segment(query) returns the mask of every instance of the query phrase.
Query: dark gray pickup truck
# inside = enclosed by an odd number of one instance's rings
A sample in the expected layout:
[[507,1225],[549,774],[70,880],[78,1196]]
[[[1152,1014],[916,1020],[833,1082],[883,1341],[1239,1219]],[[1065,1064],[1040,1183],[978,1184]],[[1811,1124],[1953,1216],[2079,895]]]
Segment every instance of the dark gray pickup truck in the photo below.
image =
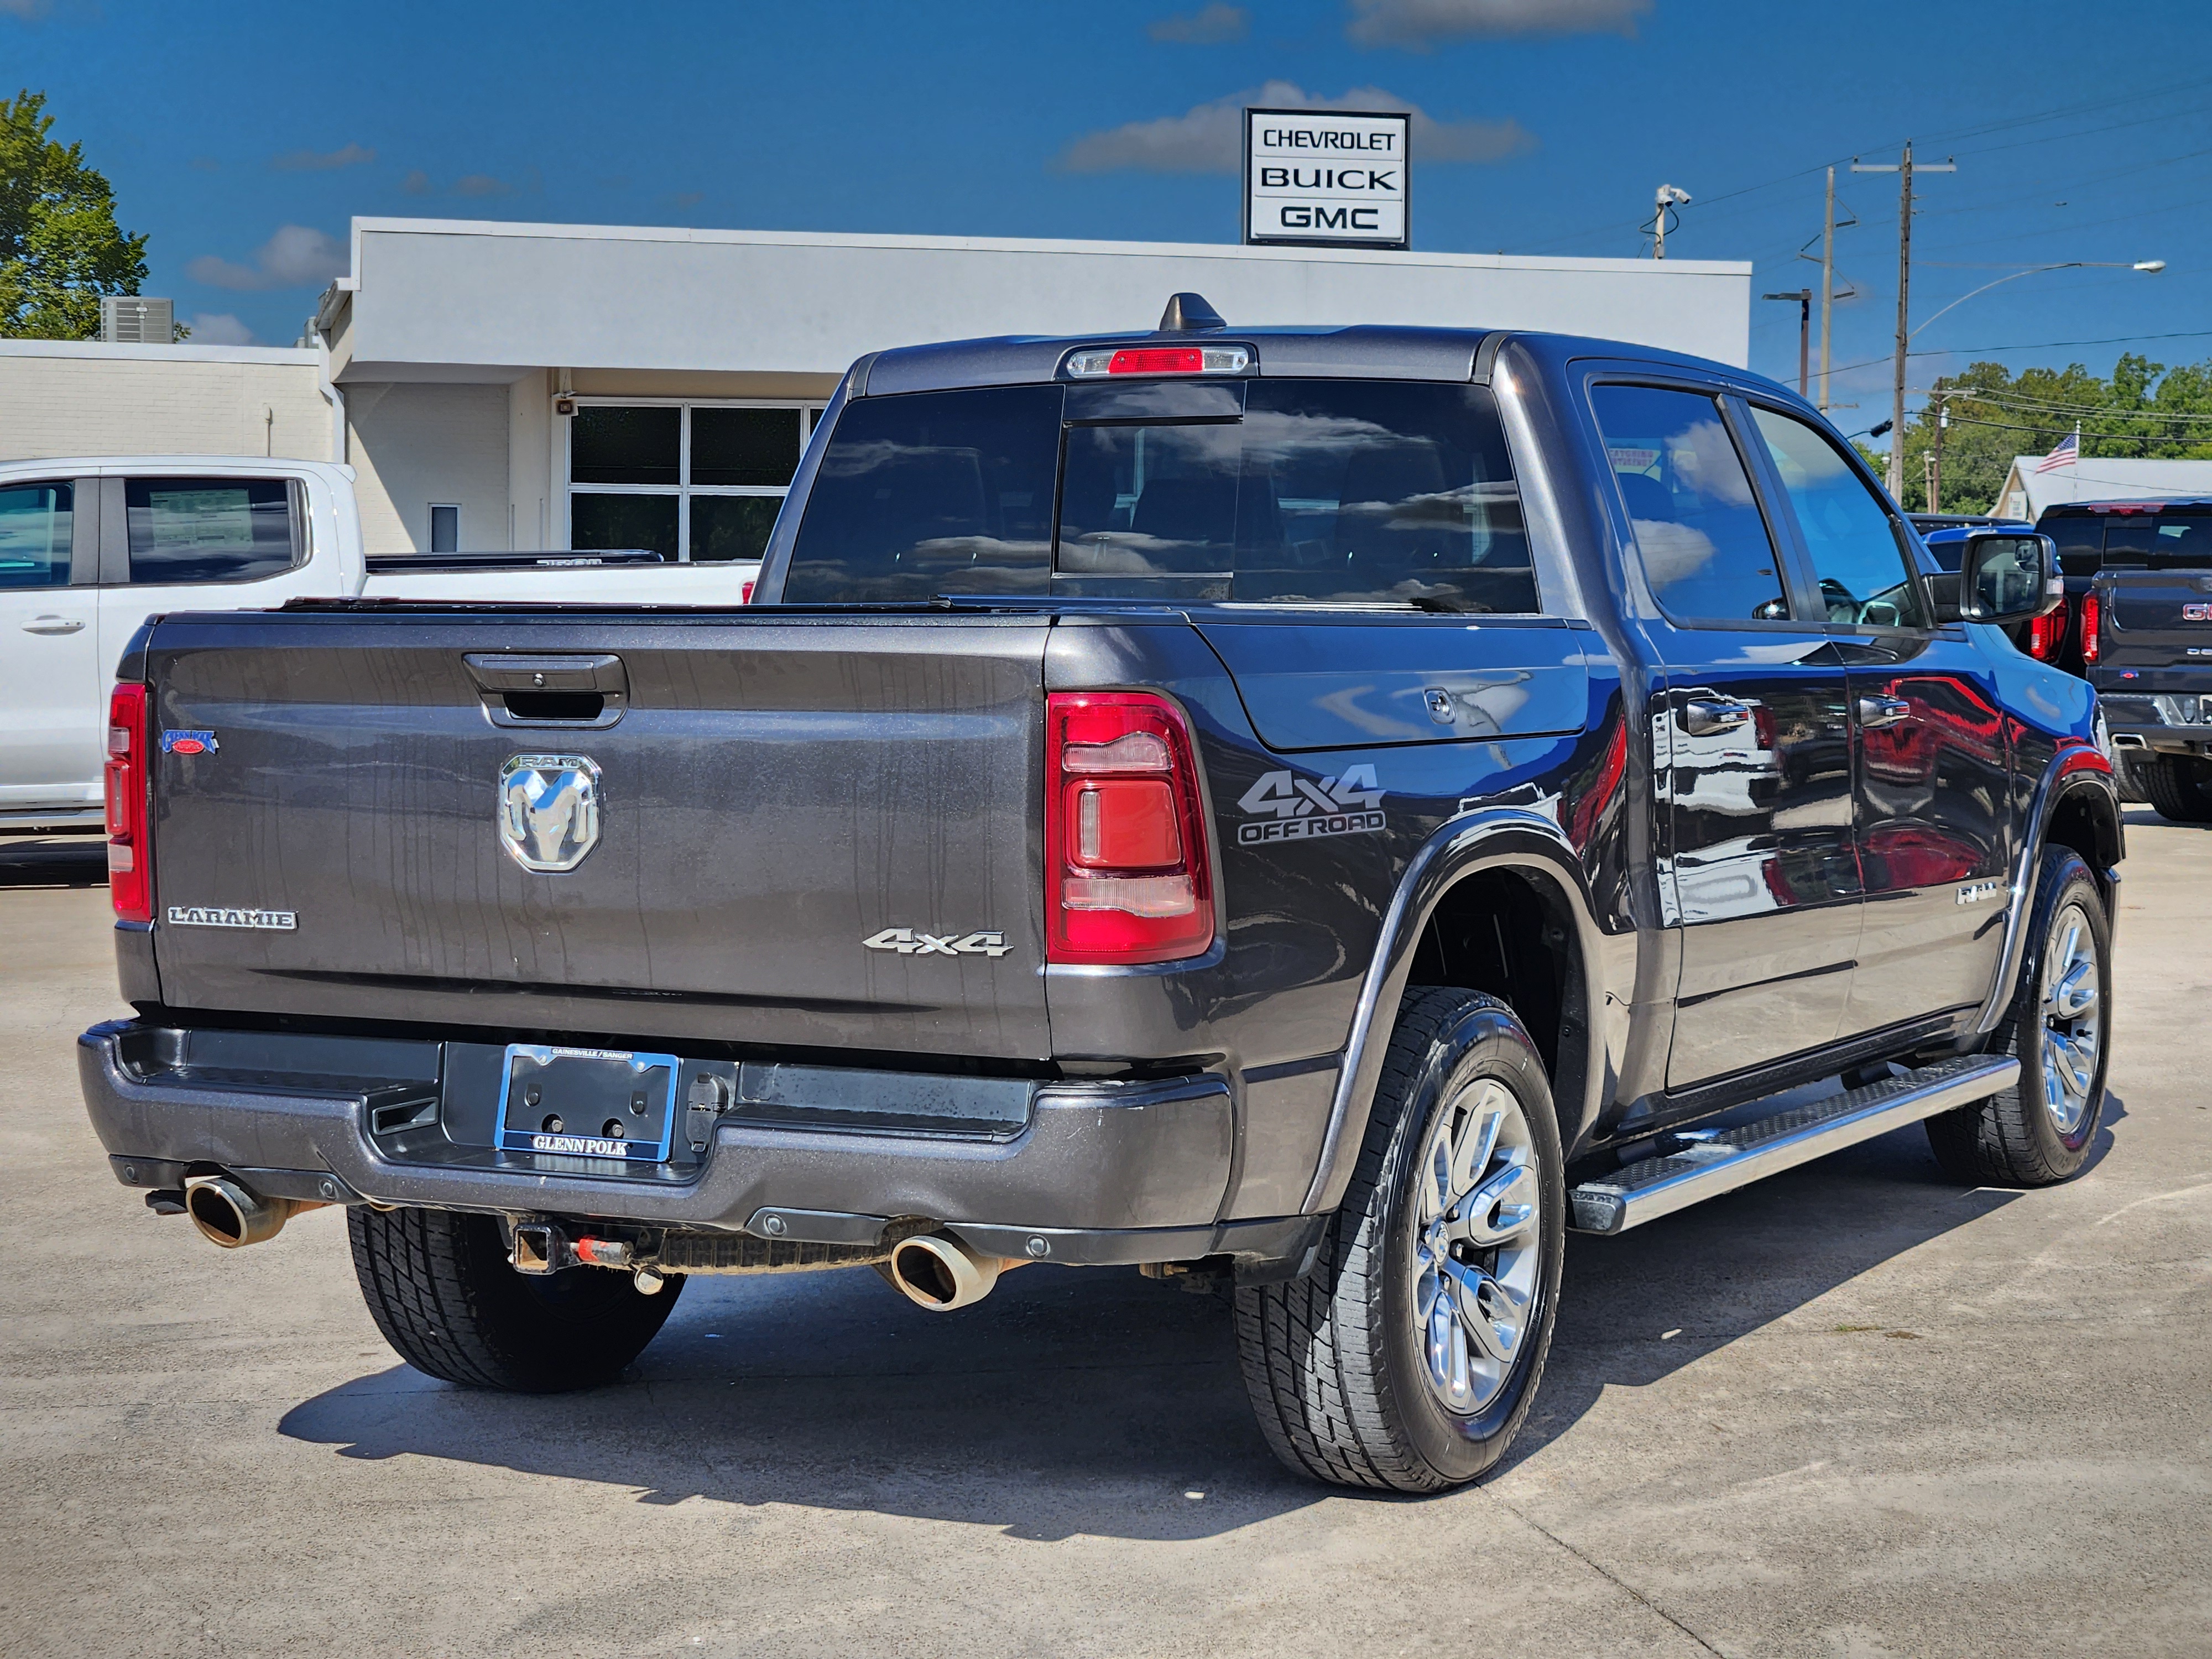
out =
[[[2117,755],[2127,757],[2141,789],[2161,816],[2179,823],[2212,823],[2212,548],[2192,549],[2193,562],[2140,569],[2110,564],[2094,578],[2082,606],[2084,673],[2098,690]],[[2200,542],[2212,541],[2212,514],[2199,511],[2188,526]]]
[[1133,1267],[1228,1296],[1266,1439],[1294,1468],[1346,1486],[1431,1491],[1491,1468],[1530,1407],[1554,1320],[1566,1230],[1615,1233],[1916,1120],[1958,1180],[2027,1185],[2065,1179],[2089,1156],[2104,1098],[2120,819],[2090,687],[2014,650],[1998,629],[2054,602],[2052,544],[2017,531],[1975,535],[1955,574],[1929,573],[1911,530],[1846,445],[1797,397],[1742,370],[1600,340],[1389,327],[1237,329],[1180,295],[1156,331],[1073,340],[998,339],[884,352],[855,364],[811,441],[748,608],[737,611],[330,601],[154,620],[125,657],[108,740],[111,859],[122,988],[137,1014],[82,1037],[83,1094],[119,1180],[228,1247],[260,1242],[302,1206],[343,1204],[368,1306],[409,1363],[455,1383],[539,1392],[609,1380],[650,1342],[688,1275],[870,1266],[922,1307],[957,1309],[1025,1263]]

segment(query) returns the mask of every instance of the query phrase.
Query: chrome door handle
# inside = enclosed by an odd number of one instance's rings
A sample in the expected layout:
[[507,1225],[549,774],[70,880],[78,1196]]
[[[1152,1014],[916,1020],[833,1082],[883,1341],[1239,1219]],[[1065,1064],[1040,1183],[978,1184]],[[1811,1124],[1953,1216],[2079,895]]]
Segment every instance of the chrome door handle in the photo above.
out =
[[50,614],[38,617],[22,625],[23,631],[42,635],[65,635],[81,631],[86,625],[82,619],[66,618]]
[[1893,726],[1908,719],[1912,712],[1909,701],[1887,696],[1859,697],[1856,701],[1857,715],[1862,727],[1876,728]]
[[1740,702],[1695,699],[1686,702],[1683,711],[1683,725],[1690,735],[1701,736],[1736,730],[1748,724],[1753,717],[1749,706]]

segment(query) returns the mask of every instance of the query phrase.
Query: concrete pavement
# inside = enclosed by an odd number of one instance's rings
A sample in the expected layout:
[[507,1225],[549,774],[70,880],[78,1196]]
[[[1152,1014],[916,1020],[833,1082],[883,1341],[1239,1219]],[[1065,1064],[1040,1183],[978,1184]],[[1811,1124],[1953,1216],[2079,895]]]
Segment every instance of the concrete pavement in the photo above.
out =
[[1481,1488],[1422,1501],[1339,1496],[1281,1471],[1249,1422],[1220,1304],[1127,1273],[1033,1268],[960,1316],[910,1309],[867,1272],[690,1283],[667,1329],[622,1385],[574,1399],[502,1399],[435,1385],[396,1363],[358,1299],[337,1212],[309,1214],[264,1248],[222,1254],[113,1183],[78,1102],[70,1039],[117,1002],[95,841],[0,848],[0,1650],[10,1655],[1813,1655],[2204,1653],[2212,1646],[2212,1099],[2203,1012],[2212,994],[2212,836],[2130,810],[2111,1110],[2092,1170],[2066,1188],[2025,1194],[1948,1187],[1915,1127],[1614,1240],[1571,1238],[1559,1333],[1536,1413],[1508,1469]]

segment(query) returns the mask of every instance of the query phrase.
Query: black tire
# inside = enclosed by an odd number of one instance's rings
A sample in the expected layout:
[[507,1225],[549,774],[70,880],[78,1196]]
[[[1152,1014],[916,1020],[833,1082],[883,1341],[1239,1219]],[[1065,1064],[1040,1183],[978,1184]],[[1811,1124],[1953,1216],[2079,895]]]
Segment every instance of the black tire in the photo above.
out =
[[[1497,1464],[1531,1407],[1552,1337],[1564,1249],[1565,1201],[1559,1131],[1544,1066],[1532,1040],[1506,1004],[1474,992],[1439,988],[1408,991],[1391,1040],[1356,1170],[1309,1274],[1291,1282],[1237,1290],[1235,1318],[1243,1376],[1267,1444],[1290,1468],[1333,1485],[1414,1492],[1438,1491],[1480,1478]],[[1494,1396],[1466,1416],[1447,1409],[1431,1384],[1416,1312],[1418,1164],[1439,1114],[1455,1110],[1486,1079],[1503,1085],[1518,1107],[1536,1188],[1532,1311]]]
[[2116,790],[2122,803],[2131,805],[2146,805],[2151,802],[2139,775],[2140,770],[2148,765],[2149,757],[2140,751],[2122,749],[2114,750],[2112,757]]
[[555,1393],[593,1387],[613,1380],[658,1334],[680,1293],[683,1279],[672,1277],[654,1296],[641,1295],[625,1273],[582,1267],[544,1277],[520,1275],[508,1262],[499,1223],[492,1217],[415,1209],[381,1212],[357,1205],[349,1209],[349,1234],[356,1275],[368,1308],[384,1337],[405,1362],[431,1376],[463,1386],[525,1393]]
[[[2013,1087],[1971,1105],[1925,1120],[1929,1143],[1945,1173],[1963,1184],[2028,1188],[2055,1184],[2071,1178],[2084,1164],[2101,1116],[2110,1050],[2110,925],[2102,895],[2085,862],[2069,848],[2045,849],[2015,999],[1990,1041],[1989,1053],[2013,1054],[2021,1061],[2019,1080]],[[2045,1044],[2054,923],[2063,915],[2081,916],[2087,928],[2096,972],[2094,1057],[2079,1121],[2063,1127],[2051,1101],[2065,1098],[2063,1081],[2056,1074]]]
[[2198,823],[2212,822],[2212,765],[2191,757],[2158,754],[2136,768],[2136,775],[2149,802],[2160,816],[2177,823]]

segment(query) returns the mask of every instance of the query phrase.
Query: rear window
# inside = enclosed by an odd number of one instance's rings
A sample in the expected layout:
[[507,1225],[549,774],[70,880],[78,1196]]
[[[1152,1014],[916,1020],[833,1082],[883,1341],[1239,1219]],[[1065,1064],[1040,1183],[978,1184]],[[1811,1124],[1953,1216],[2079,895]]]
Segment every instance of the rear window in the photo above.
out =
[[2039,530],[2052,537],[2058,553],[2062,572],[2068,576],[2093,576],[2101,564],[2105,527],[2103,517],[2093,514],[2047,514],[2039,524]]
[[805,508],[783,596],[787,603],[927,599],[937,593],[1026,592],[1178,602],[1406,603],[1468,611],[1533,612],[1538,600],[1517,495],[1494,404],[1485,386],[1379,381],[1257,380],[1192,386],[1155,398],[1040,386],[916,394],[855,401],[840,416]]
[[246,581],[280,574],[298,563],[304,550],[301,507],[295,485],[282,478],[164,477],[129,479],[125,486],[131,580],[134,585],[172,585]]
[[2181,568],[2212,565],[2212,514],[2196,512],[2112,516],[2106,521],[2104,545],[2104,564],[2109,568]]

